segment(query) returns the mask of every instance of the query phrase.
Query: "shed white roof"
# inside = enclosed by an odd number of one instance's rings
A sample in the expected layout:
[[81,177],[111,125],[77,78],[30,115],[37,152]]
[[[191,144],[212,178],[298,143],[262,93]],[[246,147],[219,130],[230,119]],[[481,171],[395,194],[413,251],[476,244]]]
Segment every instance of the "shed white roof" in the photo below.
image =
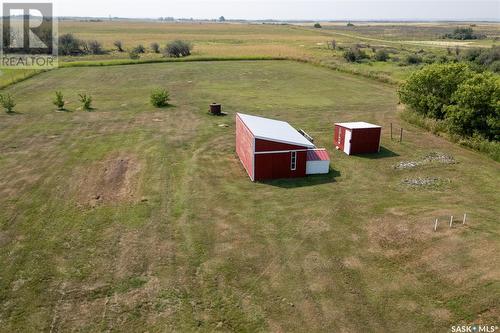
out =
[[286,122],[255,116],[238,113],[238,115],[255,137],[255,138],[283,143],[301,146],[309,148],[315,148],[315,146],[303,136],[294,128]]
[[345,122],[343,123],[335,123],[335,125],[337,125],[350,129],[356,129],[375,128],[381,128],[381,126],[376,125],[365,122]]

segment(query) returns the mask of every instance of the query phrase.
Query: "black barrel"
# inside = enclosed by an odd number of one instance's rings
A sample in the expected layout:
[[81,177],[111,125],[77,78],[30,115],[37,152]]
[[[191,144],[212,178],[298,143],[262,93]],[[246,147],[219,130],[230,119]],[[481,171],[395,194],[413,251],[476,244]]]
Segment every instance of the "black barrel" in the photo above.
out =
[[217,103],[213,103],[211,104],[210,105],[210,112],[214,115],[220,115],[222,112],[222,108],[221,104]]

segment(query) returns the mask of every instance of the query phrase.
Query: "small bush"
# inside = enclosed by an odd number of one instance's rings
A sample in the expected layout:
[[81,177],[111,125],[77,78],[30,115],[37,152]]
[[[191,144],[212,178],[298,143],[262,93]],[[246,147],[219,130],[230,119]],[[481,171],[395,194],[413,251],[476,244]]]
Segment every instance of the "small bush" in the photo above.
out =
[[58,49],[60,55],[68,56],[69,55],[79,55],[83,53],[84,53],[82,46],[83,42],[71,34],[64,34],[59,37]]
[[137,45],[133,50],[133,52],[137,53],[138,54],[145,53],[146,50],[145,47],[141,44]]
[[435,62],[436,62],[436,56],[433,54],[429,54],[425,56],[424,56],[422,60],[423,62],[427,64],[431,64]]
[[153,53],[160,53],[160,45],[157,43],[155,42],[150,45],[150,46]]
[[409,65],[413,65],[418,64],[422,62],[422,58],[419,56],[415,54],[410,54],[406,57],[405,62],[405,63]]
[[13,95],[7,94],[6,95],[0,94],[0,103],[1,105],[4,109],[6,113],[12,113],[14,112],[14,108],[16,105],[16,104],[12,96]]
[[167,106],[170,99],[169,94],[167,90],[162,88],[156,88],[151,92],[150,101],[153,106],[158,107],[158,108]]
[[456,27],[452,33],[448,33],[443,35],[443,38],[462,40],[482,39],[486,38],[486,35],[482,34],[474,33],[472,27]]
[[347,27],[355,27],[353,26],[355,25],[350,22],[348,22],[347,25]]
[[192,44],[188,42],[179,40],[177,40],[170,43],[168,43],[165,49],[165,53],[170,57],[176,57],[176,58],[188,56],[191,54],[192,46]]
[[375,57],[374,55],[375,60],[384,62],[388,60],[389,59],[389,55],[388,52],[382,49],[380,49],[375,52]]
[[490,70],[495,73],[500,73],[500,60],[495,60],[497,61],[492,62],[489,67]]
[[116,47],[117,51],[122,52],[124,52],[122,41],[118,40],[116,41],[112,44]]
[[55,96],[53,102],[53,103],[58,109],[59,110],[63,110],[64,108],[65,103],[63,95],[61,91],[57,91],[55,92]]
[[92,109],[92,100],[93,100],[91,95],[88,95],[84,93],[85,94],[79,94],[79,99],[82,105],[82,109],[86,111],[91,111]]
[[344,52],[344,58],[349,62],[358,62],[364,59],[368,58],[367,54],[359,48],[357,47],[353,47],[348,50]]
[[85,48],[87,52],[87,53],[96,55],[99,54],[103,54],[104,52],[103,48],[101,43],[95,40],[91,40],[86,42],[86,46]]
[[314,25],[314,29],[315,28],[321,29],[322,27],[320,23],[315,23]]

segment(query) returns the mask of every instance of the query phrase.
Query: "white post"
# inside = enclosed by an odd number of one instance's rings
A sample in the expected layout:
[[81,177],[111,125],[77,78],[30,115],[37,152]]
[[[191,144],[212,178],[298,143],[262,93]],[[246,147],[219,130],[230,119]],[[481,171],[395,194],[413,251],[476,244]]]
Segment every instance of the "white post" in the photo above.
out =
[[451,216],[450,221],[450,229],[452,227],[453,221],[453,216]]
[[466,223],[466,219],[467,215],[468,214],[464,213],[463,222],[464,225]]
[[437,229],[438,223],[438,219],[435,220],[434,231],[438,230]]

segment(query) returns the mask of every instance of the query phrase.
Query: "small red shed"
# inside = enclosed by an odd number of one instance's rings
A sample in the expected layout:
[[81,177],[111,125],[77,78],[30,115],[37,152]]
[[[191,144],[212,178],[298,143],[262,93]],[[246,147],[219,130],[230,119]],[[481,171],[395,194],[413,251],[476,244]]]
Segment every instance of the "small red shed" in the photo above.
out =
[[380,151],[381,126],[376,125],[364,122],[346,122],[344,123],[335,123],[334,136],[334,145],[336,149],[344,151],[348,155],[368,153],[375,153]]
[[318,158],[318,154],[308,154],[308,151],[317,150],[314,144],[312,143],[286,122],[260,117],[238,113],[236,116],[236,152],[252,181],[270,179],[304,177],[306,174],[319,173],[325,173],[324,168],[319,168],[315,166],[308,168],[308,156],[314,157],[314,162],[317,164],[319,160],[329,165],[329,157],[326,151],[322,150]]

